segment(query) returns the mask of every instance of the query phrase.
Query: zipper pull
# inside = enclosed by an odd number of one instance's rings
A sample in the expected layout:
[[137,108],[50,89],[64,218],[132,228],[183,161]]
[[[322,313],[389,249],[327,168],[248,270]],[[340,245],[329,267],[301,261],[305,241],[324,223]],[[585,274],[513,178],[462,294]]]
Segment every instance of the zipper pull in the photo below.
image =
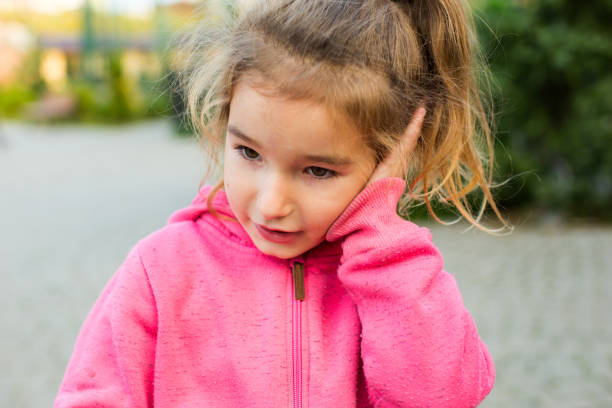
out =
[[294,286],[295,298],[299,300],[305,300],[305,294],[304,271],[304,267],[303,263],[298,262],[294,262],[292,267],[292,271]]

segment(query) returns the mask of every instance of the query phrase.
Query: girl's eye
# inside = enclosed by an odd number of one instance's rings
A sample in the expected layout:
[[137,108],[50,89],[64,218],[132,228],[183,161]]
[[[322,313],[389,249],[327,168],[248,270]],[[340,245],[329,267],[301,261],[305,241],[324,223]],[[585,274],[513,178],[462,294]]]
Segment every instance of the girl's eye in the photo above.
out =
[[319,167],[313,166],[306,168],[307,173],[308,173],[312,176],[319,179],[325,179],[333,177],[334,177],[338,174],[335,171]]
[[245,159],[250,160],[255,160],[259,158],[259,154],[254,150],[248,147],[244,146],[239,146],[236,148]]

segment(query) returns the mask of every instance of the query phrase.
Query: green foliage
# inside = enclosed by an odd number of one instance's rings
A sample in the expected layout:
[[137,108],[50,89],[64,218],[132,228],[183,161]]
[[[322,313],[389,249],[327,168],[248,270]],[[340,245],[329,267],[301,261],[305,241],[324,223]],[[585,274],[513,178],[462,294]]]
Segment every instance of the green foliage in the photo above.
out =
[[96,70],[85,69],[91,61],[87,55],[81,55],[76,66],[81,68],[81,71],[69,66],[67,88],[62,91],[63,96],[72,96],[76,102],[76,109],[74,115],[41,119],[32,117],[26,113],[32,108],[27,105],[33,102],[38,103],[50,93],[40,75],[41,55],[43,50],[35,48],[27,57],[16,81],[0,88],[0,117],[23,118],[53,122],[78,121],[93,123],[120,123],[129,121],[162,116],[174,116],[169,95],[170,86],[165,79],[167,73],[159,79],[144,73],[134,80],[126,77],[121,61],[121,50],[117,49],[99,52],[98,56],[102,63],[102,69]]
[[170,116],[171,109],[164,79],[142,77],[134,83],[126,80],[118,53],[112,52],[106,56],[106,71],[103,78],[83,78],[71,81],[70,93],[77,98],[77,114],[74,119],[86,122],[119,123],[134,120],[164,116]]
[[21,112],[22,107],[27,103],[34,101],[37,96],[35,91],[30,87],[25,86],[21,84],[13,84],[12,86],[4,88],[0,88],[0,116],[5,117],[18,117]]
[[131,118],[131,110],[129,102],[129,90],[126,84],[121,63],[120,55],[116,52],[111,52],[108,57],[108,81],[110,92],[110,100],[108,114],[110,120],[120,122],[125,121]]
[[26,56],[25,61],[21,69],[16,81],[5,86],[0,86],[0,116],[5,117],[18,117],[22,114],[22,110],[25,105],[36,100],[45,90],[45,86],[40,76],[39,70],[41,53],[40,49],[36,48]]
[[506,206],[533,205],[573,215],[612,218],[612,79],[610,68],[612,64],[612,2],[608,0],[592,0],[588,5],[570,0],[544,0],[524,2],[501,0],[487,0],[482,7],[479,23],[480,38],[498,85],[496,97],[499,113],[496,117],[500,144],[497,154],[500,177],[514,176],[497,197]]
[[76,105],[77,107],[75,119],[84,122],[98,122],[103,120],[108,114],[108,110],[104,95],[106,91],[105,87],[86,81],[74,81],[71,85],[70,93],[76,98]]

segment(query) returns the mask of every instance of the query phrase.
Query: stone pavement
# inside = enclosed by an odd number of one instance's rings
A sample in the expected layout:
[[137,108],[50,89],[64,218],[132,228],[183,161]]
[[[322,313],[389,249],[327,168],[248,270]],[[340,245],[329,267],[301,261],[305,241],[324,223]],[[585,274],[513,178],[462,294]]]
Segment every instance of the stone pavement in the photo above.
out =
[[[0,360],[5,373],[0,380],[0,407],[51,407],[79,329],[100,290],[136,242],[165,223],[169,213],[187,204],[194,196],[204,168],[203,156],[193,141],[172,139],[170,123],[160,121],[120,127],[40,126],[0,122],[0,261],[1,313]],[[520,225],[510,237],[492,237],[476,231],[463,232],[462,228],[430,225],[435,241],[444,256],[446,269],[456,276],[464,300],[494,358],[497,371],[496,387],[481,407],[612,407],[612,228]]]
[[445,258],[446,269],[455,274],[466,306],[475,319],[481,336],[487,344],[495,360],[497,373],[496,385],[482,407],[612,407],[612,228],[567,228],[559,227],[539,228],[522,225],[512,235],[505,237],[490,237],[483,234],[462,233],[436,226],[432,228],[434,239]]

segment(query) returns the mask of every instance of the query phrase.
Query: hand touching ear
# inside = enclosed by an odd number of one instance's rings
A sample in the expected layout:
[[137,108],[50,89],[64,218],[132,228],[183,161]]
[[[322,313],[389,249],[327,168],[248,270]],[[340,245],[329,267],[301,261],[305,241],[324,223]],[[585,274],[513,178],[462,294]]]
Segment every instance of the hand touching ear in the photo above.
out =
[[424,118],[427,110],[423,107],[419,107],[412,116],[411,120],[404,133],[400,139],[397,147],[389,153],[385,159],[376,167],[366,185],[371,184],[376,181],[388,177],[403,177],[403,165],[406,157],[409,157],[415,147],[420,134]]

